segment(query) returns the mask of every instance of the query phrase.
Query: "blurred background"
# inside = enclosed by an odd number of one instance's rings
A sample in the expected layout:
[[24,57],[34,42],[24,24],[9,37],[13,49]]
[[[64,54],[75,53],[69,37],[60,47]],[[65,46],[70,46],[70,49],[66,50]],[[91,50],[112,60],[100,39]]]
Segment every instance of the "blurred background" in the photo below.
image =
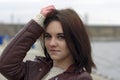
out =
[[[6,45],[7,45],[12,37],[30,20],[37,14],[39,13],[41,8],[53,4],[51,5],[55,5],[56,9],[71,8],[75,10],[79,15],[83,21],[86,26],[90,39],[92,48],[92,55],[94,60],[97,67],[97,68],[95,71],[93,68],[93,72],[92,75],[94,78],[94,80],[120,80],[120,75],[119,77],[120,71],[120,25],[120,0],[0,0],[0,54],[1,54]],[[32,46],[32,47],[30,51],[27,53],[29,53],[24,60],[28,59],[33,60],[36,55],[43,55],[43,53],[39,40]],[[1,74],[0,76],[0,80],[6,80]]]

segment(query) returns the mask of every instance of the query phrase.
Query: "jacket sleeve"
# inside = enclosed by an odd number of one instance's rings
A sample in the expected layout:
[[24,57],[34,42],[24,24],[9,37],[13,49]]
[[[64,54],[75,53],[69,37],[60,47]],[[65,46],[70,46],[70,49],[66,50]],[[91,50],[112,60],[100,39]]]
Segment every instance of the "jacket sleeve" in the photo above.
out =
[[25,73],[25,63],[23,61],[24,58],[31,47],[34,43],[40,36],[44,31],[44,29],[33,20],[32,20],[26,24],[23,29],[20,30],[16,35],[10,42],[6,48],[4,50],[1,56],[0,57],[0,73],[10,80],[20,80],[24,77]]

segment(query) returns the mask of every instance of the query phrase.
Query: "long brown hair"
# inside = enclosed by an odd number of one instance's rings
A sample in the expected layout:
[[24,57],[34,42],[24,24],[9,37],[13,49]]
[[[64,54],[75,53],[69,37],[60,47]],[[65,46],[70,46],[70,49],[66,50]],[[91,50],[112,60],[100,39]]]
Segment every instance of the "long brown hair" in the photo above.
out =
[[[70,9],[64,9],[60,10],[56,10],[51,13],[48,14],[44,22],[45,30],[46,28],[49,24],[52,21],[56,20],[60,22],[61,23],[65,38],[66,42],[67,45],[73,57],[75,63],[74,63],[76,67],[76,69],[81,69],[79,68],[84,67],[87,71],[87,72],[91,73],[92,66],[93,67],[95,67],[95,65],[92,59],[91,52],[91,47],[87,32],[84,25],[82,21],[78,15],[74,10]],[[48,60],[51,59],[49,55],[46,50],[46,48],[44,48],[45,54],[45,55]]]

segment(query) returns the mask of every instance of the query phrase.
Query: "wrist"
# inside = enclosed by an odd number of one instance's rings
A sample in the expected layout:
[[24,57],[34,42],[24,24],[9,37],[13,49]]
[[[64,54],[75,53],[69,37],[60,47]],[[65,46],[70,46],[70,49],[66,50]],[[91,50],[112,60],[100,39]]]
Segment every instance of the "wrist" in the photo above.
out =
[[44,17],[42,14],[38,14],[32,19],[39,24],[39,25],[43,27],[44,26],[43,23],[45,19],[45,15]]

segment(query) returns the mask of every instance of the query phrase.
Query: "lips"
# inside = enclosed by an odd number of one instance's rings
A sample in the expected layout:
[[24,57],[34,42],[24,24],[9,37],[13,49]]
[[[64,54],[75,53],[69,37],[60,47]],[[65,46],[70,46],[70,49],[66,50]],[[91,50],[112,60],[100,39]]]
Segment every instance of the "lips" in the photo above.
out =
[[61,51],[59,50],[49,50],[51,54],[52,53],[57,53]]

